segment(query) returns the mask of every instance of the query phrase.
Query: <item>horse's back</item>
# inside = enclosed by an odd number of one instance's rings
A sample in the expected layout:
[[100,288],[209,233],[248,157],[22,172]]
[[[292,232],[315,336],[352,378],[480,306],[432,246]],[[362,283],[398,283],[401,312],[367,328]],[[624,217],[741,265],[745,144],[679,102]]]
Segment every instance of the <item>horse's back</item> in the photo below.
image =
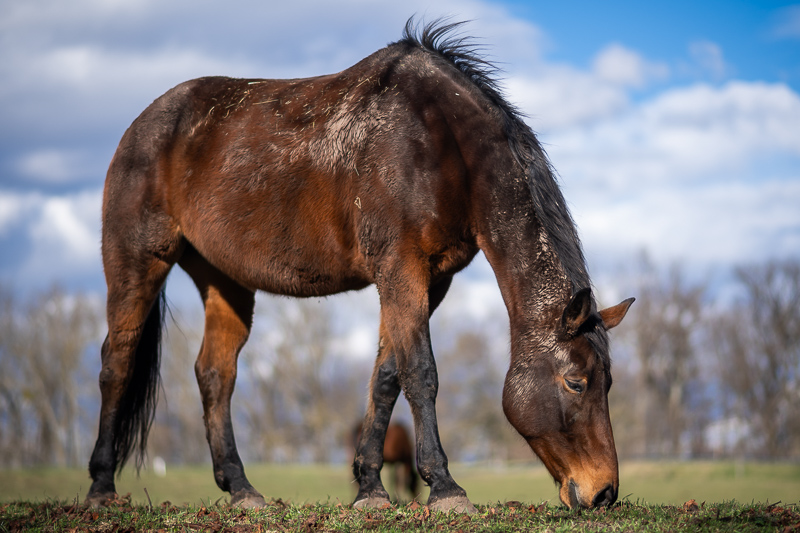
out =
[[[456,243],[464,237],[463,211],[441,210],[442,199],[446,194],[449,205],[465,205],[462,186],[445,183],[431,171],[458,152],[435,146],[425,110],[408,105],[416,84],[398,82],[425,70],[403,64],[410,52],[389,47],[338,74],[298,80],[237,79],[220,77],[201,78],[180,84],[157,99],[134,122],[124,136],[112,162],[106,185],[106,212],[128,213],[126,227],[136,226],[136,215],[150,217],[138,226],[169,226],[158,239],[181,237],[197,249],[206,260],[246,287],[299,296],[324,295],[363,287],[374,282],[374,261],[404,234],[431,244],[424,251],[451,270],[463,267],[475,253],[474,243]],[[455,242],[457,248],[452,259],[447,255]]]

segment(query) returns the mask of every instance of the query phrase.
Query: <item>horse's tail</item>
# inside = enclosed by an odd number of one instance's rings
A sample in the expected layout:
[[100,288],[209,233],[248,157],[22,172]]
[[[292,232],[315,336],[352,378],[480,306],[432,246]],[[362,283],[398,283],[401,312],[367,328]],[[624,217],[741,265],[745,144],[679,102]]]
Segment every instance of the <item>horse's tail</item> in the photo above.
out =
[[162,289],[152,306],[145,321],[140,340],[135,352],[132,375],[115,417],[116,425],[114,451],[116,456],[117,472],[121,471],[131,454],[136,452],[137,473],[144,464],[147,439],[155,414],[160,386],[160,365],[161,351],[160,344],[166,309],[165,289]]

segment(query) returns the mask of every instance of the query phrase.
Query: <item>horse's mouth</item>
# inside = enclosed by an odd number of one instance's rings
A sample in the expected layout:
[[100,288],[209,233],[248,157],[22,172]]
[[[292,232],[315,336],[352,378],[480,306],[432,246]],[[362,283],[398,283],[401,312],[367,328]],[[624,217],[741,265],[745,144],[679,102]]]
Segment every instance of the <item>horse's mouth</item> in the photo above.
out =
[[612,505],[616,502],[617,496],[617,490],[615,486],[610,484],[596,494],[594,498],[591,502],[583,501],[579,498],[579,486],[574,480],[570,479],[564,487],[563,481],[560,485],[559,496],[563,504],[571,509],[582,508],[590,508],[607,507]]
[[572,509],[576,508],[581,506],[580,505],[577,493],[577,487],[576,483],[571,479],[568,484],[568,494],[569,502],[564,502]]

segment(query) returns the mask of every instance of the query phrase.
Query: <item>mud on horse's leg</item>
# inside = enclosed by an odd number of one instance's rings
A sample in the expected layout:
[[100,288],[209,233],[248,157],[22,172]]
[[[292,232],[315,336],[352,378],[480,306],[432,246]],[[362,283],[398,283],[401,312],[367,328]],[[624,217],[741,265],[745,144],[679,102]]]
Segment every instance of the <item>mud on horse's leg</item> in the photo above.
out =
[[362,425],[362,431],[356,447],[356,452],[353,467],[354,476],[359,485],[359,490],[353,505],[357,508],[375,508],[390,503],[389,495],[382,484],[380,473],[383,463],[383,454],[384,442],[392,411],[400,391],[395,357],[385,337],[381,335],[379,351],[370,384],[370,392],[368,396],[367,414]]
[[[418,472],[430,488],[428,504],[432,510],[471,513],[477,512],[463,489],[454,480],[448,470],[448,461],[440,440],[435,409],[435,403],[438,390],[438,376],[431,346],[429,327],[430,313],[441,300],[449,285],[449,278],[441,285],[436,285],[429,289],[414,288],[414,277],[406,274],[404,285],[400,291],[392,287],[378,287],[381,298],[381,314],[387,336],[392,339],[395,349],[399,382],[411,409],[414,421]],[[415,291],[419,296],[414,299]]]
[[[381,323],[379,351],[370,384],[370,392],[368,396],[367,414],[362,425],[362,432],[357,446],[353,469],[356,480],[359,484],[359,490],[353,506],[359,508],[380,507],[390,502],[389,495],[382,484],[380,473],[383,463],[384,442],[394,406],[401,390],[398,375],[397,364],[394,351]],[[429,292],[429,310],[431,314],[441,302],[449,289],[453,277],[447,277],[432,287]],[[413,482],[413,487],[416,488],[416,473],[409,467]]]
[[102,367],[99,377],[101,404],[98,437],[89,464],[89,472],[93,481],[86,497],[86,503],[94,508],[104,506],[116,498],[114,473],[138,447],[144,447],[155,407],[154,398],[158,383],[159,347],[161,316],[159,291],[171,267],[169,263],[151,258],[149,262],[142,261],[144,274],[133,269],[108,267],[116,263],[109,260],[106,268],[108,284],[107,311],[109,332],[101,348]]
[[414,421],[417,451],[417,467],[420,475],[430,487],[428,503],[431,510],[447,512],[475,513],[476,509],[468,499],[465,491],[454,480],[448,470],[448,461],[441,444],[435,410],[435,401],[438,390],[438,380],[429,337],[425,336],[424,344],[417,346],[418,351],[399,357],[398,367],[403,368],[400,372],[402,388],[410,405]]
[[266,505],[264,498],[249,482],[237,450],[231,421],[230,404],[236,379],[238,354],[249,336],[255,300],[253,292],[242,287],[207,263],[194,250],[189,250],[179,263],[194,280],[203,298],[206,317],[204,336],[200,352],[195,365],[195,372],[202,397],[207,438],[211,451],[215,481],[221,489],[231,494],[231,505],[247,508],[258,508]]

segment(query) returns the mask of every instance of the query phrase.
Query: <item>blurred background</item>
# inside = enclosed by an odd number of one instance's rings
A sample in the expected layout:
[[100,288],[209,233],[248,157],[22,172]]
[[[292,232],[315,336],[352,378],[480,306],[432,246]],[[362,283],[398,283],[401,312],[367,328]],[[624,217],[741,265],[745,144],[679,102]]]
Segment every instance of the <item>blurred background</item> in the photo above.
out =
[[[620,459],[800,459],[800,91],[800,6],[781,2],[624,2],[496,0],[319,1],[177,0],[0,0],[0,467],[85,466],[95,439],[99,406],[98,375],[105,289],[99,251],[101,195],[105,171],[122,133],[152,100],[183,80],[206,75],[279,78],[312,76],[341,70],[400,37],[406,18],[470,20],[462,31],[483,43],[486,57],[499,65],[506,96],[521,108],[550,155],[580,230],[599,302],[606,307],[632,295],[638,299],[627,319],[612,335],[614,386],[609,397]],[[253,335],[242,353],[233,405],[239,450],[246,462],[347,464],[352,459],[351,433],[364,411],[367,382],[377,345],[378,294],[370,290],[323,299],[294,300],[259,294]],[[526,461],[533,455],[504,419],[499,400],[508,360],[508,318],[490,268],[481,255],[456,281],[431,323],[441,382],[438,406],[442,439],[452,463]],[[148,453],[167,465],[210,463],[193,365],[203,332],[201,301],[187,276],[177,268],[170,276],[167,293],[172,311],[162,369],[164,385]],[[409,425],[408,409],[401,399],[396,419]]]

